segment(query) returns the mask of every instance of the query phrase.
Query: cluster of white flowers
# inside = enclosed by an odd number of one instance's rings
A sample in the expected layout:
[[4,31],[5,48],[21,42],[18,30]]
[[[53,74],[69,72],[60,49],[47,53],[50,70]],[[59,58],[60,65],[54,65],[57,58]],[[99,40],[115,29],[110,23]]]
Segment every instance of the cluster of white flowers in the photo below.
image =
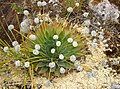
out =
[[4,47],[3,50],[3,51],[7,53],[9,49],[8,47]]
[[42,1],[38,1],[37,4],[37,6],[46,6],[48,4],[44,1],[40,2]]
[[60,73],[63,74],[65,73],[65,68],[61,67],[60,69]]
[[[89,7],[100,15],[103,19],[104,20],[109,19],[117,21],[118,17],[119,19],[120,12],[117,7],[117,6],[114,5],[109,2],[109,0],[104,0],[101,2],[97,4],[99,5],[94,5],[96,6],[92,5],[92,2],[89,3]],[[91,1],[92,1],[93,0],[91,0]]]
[[74,64],[75,68],[76,67],[80,66],[80,61],[75,61]]
[[83,72],[83,67],[82,66],[78,66],[77,69],[77,71],[81,72],[82,70]]
[[18,43],[17,41],[13,41],[12,44],[13,48],[14,47],[19,44]]
[[30,65],[30,62],[25,62],[24,65],[27,69]]
[[60,47],[59,46],[61,45],[61,41],[57,41],[56,44],[56,46]]
[[54,68],[55,66],[55,62],[50,62],[49,65],[50,68]]
[[82,32],[86,37],[90,32],[90,31],[88,27],[84,27],[82,30]]
[[72,43],[73,41],[73,39],[71,38],[69,38],[67,39],[68,43]]
[[39,53],[40,52],[36,49],[34,49],[33,52],[34,55],[38,55]]
[[113,60],[112,64],[114,65],[118,65],[120,62],[117,60]]
[[70,14],[71,13],[73,12],[73,8],[72,7],[68,7],[67,10]]
[[38,24],[40,22],[39,19],[40,18],[34,18],[34,23]]
[[96,48],[97,47],[97,43],[96,42],[92,42],[91,44],[92,48]]
[[21,62],[18,60],[16,61],[15,62],[15,66],[17,67],[21,66]]
[[16,52],[19,52],[20,50],[20,45],[19,44],[14,47],[14,48]]
[[24,10],[24,13],[23,11],[24,15],[28,16],[30,14],[28,10]]
[[72,42],[73,47],[77,47],[78,45],[79,44],[75,41],[73,41],[73,44]]
[[64,55],[62,54],[60,54],[59,57],[59,59],[63,60],[64,59]]
[[73,55],[71,56],[70,57],[70,61],[75,62],[76,58],[76,57],[77,56]]
[[54,35],[53,38],[54,39],[58,39],[60,37],[58,35]]
[[83,17],[88,17],[89,13],[88,12],[84,12],[83,15]]
[[95,30],[93,30],[92,32],[91,30],[91,35],[94,36],[98,35],[97,34]]
[[21,23],[20,26],[21,32],[24,33],[28,33],[28,31],[30,28],[28,19],[24,19]]
[[84,21],[85,26],[88,26],[89,27],[91,23],[90,20],[91,19],[88,19]]
[[36,50],[40,50],[40,45],[39,44],[35,44],[35,48]]
[[51,50],[52,55],[53,54],[55,53],[55,49],[53,47]]
[[36,36],[32,34],[29,36],[29,39],[34,40],[36,40]]
[[11,31],[13,28],[14,30],[14,24],[13,26],[12,24],[8,26],[8,30]]
[[75,6],[78,7],[79,7],[79,3],[75,3]]

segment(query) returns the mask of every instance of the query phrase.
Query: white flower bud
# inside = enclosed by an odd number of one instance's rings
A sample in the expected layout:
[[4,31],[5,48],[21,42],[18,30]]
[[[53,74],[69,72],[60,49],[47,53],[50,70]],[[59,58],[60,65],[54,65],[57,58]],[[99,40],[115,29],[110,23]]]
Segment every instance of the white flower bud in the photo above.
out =
[[98,35],[97,34],[96,31],[92,30],[94,31],[91,31],[91,35],[94,36]]
[[60,69],[60,73],[63,74],[65,73],[65,70],[62,66]]
[[54,68],[55,66],[55,62],[50,62],[49,65],[50,68]]
[[16,52],[19,52],[20,50],[20,45],[16,45],[14,48]]
[[68,6],[67,11],[71,13],[72,11],[73,13],[73,8],[71,7],[69,7]]
[[9,47],[8,49],[8,47],[4,47],[3,50],[4,52],[8,52]]
[[60,54],[59,56],[59,60],[60,58],[61,60],[65,58],[64,57],[63,54]]
[[93,42],[92,41],[91,45],[94,49],[95,48],[97,47],[97,43]]
[[9,25],[8,28],[8,30],[12,31],[10,30],[14,29],[14,25]]
[[69,38],[67,39],[68,43],[72,43],[73,41],[73,39],[71,38]]
[[85,34],[85,36],[89,34],[89,32],[90,32],[88,27],[84,27],[83,31],[82,29],[84,36]]
[[37,4],[37,6],[42,6],[42,2],[40,1],[38,1]]
[[73,47],[77,47],[78,45],[79,44],[75,41],[72,43]]
[[35,47],[36,50],[40,50],[40,45],[38,44],[36,44]]
[[61,44],[60,40],[59,42],[58,40],[56,43],[56,47],[57,45],[59,47]]
[[54,39],[58,39],[59,38],[58,35],[54,35],[53,38]]
[[78,66],[77,68],[78,69],[76,70],[81,72],[83,69],[83,67],[82,66]]
[[80,61],[75,61],[74,66],[76,67],[80,66]]
[[84,12],[83,15],[84,17],[88,17],[89,13],[88,12]]
[[54,54],[55,53],[55,49],[53,49],[55,48],[51,49],[51,53]]
[[39,18],[34,18],[34,21],[37,25],[39,22]]
[[84,24],[87,26],[89,26],[91,23],[89,19],[88,19],[84,21]]
[[79,3],[75,3],[75,6],[78,7],[79,7]]
[[27,69],[30,65],[30,62],[25,62],[24,65]]
[[44,0],[42,3],[42,6],[46,6],[47,4]]
[[33,54],[36,55],[40,54],[39,53],[39,51],[35,49],[34,51],[33,49]]
[[32,34],[29,36],[29,39],[34,40],[36,40],[36,36]]
[[18,42],[17,41],[13,41],[12,44],[12,46],[14,46],[18,45]]
[[76,56],[75,55],[71,55],[73,56],[70,56],[70,61],[74,62],[76,60]]
[[104,38],[104,36],[102,35],[100,35],[98,36],[99,40],[103,40]]
[[28,16],[29,15],[29,11],[28,10],[24,10],[23,14],[24,12],[24,15]]
[[21,66],[21,64],[19,60],[18,60],[16,61],[15,62],[15,66],[17,67]]

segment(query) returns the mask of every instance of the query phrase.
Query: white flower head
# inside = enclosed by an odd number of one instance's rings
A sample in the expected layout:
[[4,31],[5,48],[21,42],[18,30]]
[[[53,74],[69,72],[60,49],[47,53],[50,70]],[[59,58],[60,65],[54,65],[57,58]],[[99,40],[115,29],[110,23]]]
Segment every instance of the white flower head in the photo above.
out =
[[78,7],[79,7],[79,3],[75,3],[75,6]]
[[95,30],[93,30],[92,32],[91,30],[91,35],[94,36],[98,35],[97,34]]
[[70,56],[70,61],[74,62],[76,60],[76,56],[75,55],[71,55],[73,56]]
[[13,41],[12,44],[12,46],[15,46],[19,44],[17,41]]
[[84,12],[83,15],[84,17],[88,17],[89,13],[88,12]]
[[49,65],[50,68],[54,68],[55,66],[55,62],[50,62]]
[[29,36],[29,39],[34,40],[36,40],[36,36],[32,34]]
[[88,26],[91,24],[90,19],[88,19],[84,21],[84,23],[87,27]]
[[99,40],[103,40],[104,38],[104,36],[102,35],[100,35],[98,36]]
[[58,39],[59,38],[58,35],[54,35],[53,38],[54,39]]
[[44,0],[42,3],[42,6],[46,6],[47,4]]
[[53,54],[55,53],[55,49],[53,47],[51,50],[52,55]]
[[83,67],[82,66],[78,66],[77,69],[77,71],[81,71],[79,72],[83,71]]
[[20,45],[16,45],[14,48],[16,52],[19,52],[20,50]]
[[75,61],[74,66],[76,67],[80,66],[80,61]]
[[72,11],[73,13],[73,8],[71,7],[69,7],[68,6],[67,11],[71,13]]
[[73,47],[77,47],[78,45],[79,44],[75,41],[72,43]]
[[65,73],[65,68],[61,67],[60,69],[60,73],[63,74]]
[[58,40],[56,43],[56,47],[57,45],[59,47],[61,44],[60,40],[59,42]]
[[67,39],[68,43],[72,43],[73,41],[73,39],[71,38],[69,38]]
[[33,49],[33,54],[36,55],[40,54],[39,53],[39,51],[35,49],[34,51]]
[[59,56],[59,60],[60,58],[61,60],[65,58],[64,57],[63,54],[60,54]]
[[89,32],[90,32],[88,27],[84,27],[82,31],[83,31],[83,33],[85,36],[89,34]]
[[10,30],[14,29],[14,25],[9,25],[8,28],[8,30],[12,31]]
[[35,48],[36,50],[40,50],[40,45],[39,44],[35,44]]
[[8,52],[9,48],[8,47],[4,47],[3,50],[4,52]]
[[30,65],[30,62],[25,62],[24,65],[27,69]]
[[24,10],[23,14],[24,12],[24,15],[28,16],[29,15],[29,11],[28,10]]
[[34,21],[37,25],[39,22],[39,18],[34,18]]
[[15,62],[15,66],[17,67],[21,66],[21,62],[18,60],[16,61]]
[[37,6],[42,6],[42,2],[40,1],[38,1],[37,4]]
[[94,49],[95,48],[97,47],[97,43],[93,42],[92,41],[91,45]]

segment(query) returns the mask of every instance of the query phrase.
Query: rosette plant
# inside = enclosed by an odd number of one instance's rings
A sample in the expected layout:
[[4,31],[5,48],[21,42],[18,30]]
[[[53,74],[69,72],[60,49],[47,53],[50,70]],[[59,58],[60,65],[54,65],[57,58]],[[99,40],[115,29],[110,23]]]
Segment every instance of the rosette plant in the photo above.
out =
[[57,24],[56,21],[55,21],[50,24],[43,23],[40,27],[36,28],[35,32],[30,34],[29,38],[30,38],[31,41],[28,49],[30,50],[29,54],[31,59],[30,61],[34,66],[35,70],[42,74],[47,74],[49,78],[53,75],[59,76],[59,75],[64,73],[71,69],[73,69],[75,68],[74,63],[76,60],[79,60],[79,58],[81,55],[85,45],[83,39],[85,38],[81,35],[75,34],[75,30],[74,29],[70,29],[70,27],[68,24],[65,28],[62,24],[64,23],[61,23]]

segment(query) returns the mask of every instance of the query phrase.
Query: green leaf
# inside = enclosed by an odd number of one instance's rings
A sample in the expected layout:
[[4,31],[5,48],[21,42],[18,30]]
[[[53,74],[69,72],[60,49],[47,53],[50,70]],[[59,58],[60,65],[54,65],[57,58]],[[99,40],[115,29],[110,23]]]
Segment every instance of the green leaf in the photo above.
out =
[[74,64],[70,62],[66,61],[61,61],[57,63],[59,64],[59,66],[69,69],[72,68],[74,68]]
[[46,66],[46,63],[40,62],[37,64],[37,67],[42,67]]
[[40,73],[45,73],[50,69],[47,67],[43,67],[40,69]]

